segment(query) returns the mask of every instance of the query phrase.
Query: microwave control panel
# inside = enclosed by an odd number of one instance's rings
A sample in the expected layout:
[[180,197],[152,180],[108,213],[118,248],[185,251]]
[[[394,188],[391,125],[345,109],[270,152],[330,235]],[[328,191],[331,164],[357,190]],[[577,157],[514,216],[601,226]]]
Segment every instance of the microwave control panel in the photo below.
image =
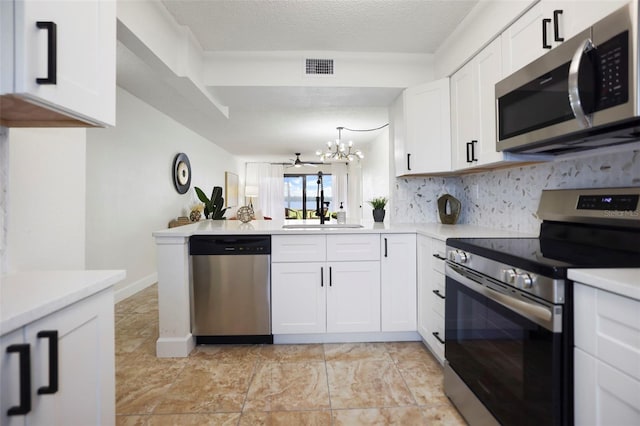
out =
[[598,97],[596,110],[601,110],[628,102],[629,83],[628,80],[628,67],[629,63],[628,52],[628,42],[629,32],[625,31],[612,38],[596,47],[597,55],[597,60],[595,66],[597,67],[596,74],[598,77]]

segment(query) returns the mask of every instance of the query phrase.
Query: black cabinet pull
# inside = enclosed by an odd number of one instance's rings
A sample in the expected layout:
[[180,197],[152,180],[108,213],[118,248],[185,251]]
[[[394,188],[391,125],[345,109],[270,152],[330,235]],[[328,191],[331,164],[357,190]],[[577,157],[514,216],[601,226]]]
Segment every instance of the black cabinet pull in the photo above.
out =
[[547,42],[547,24],[552,22],[550,18],[544,18],[542,21],[542,47],[545,49],[551,49],[552,46]]
[[332,287],[332,267],[329,267],[329,286]]
[[37,21],[36,24],[37,28],[47,30],[48,34],[47,43],[47,78],[36,78],[36,82],[39,84],[57,84],[57,25],[51,21]]
[[471,142],[467,142],[466,145],[466,161],[467,163],[471,163],[470,154],[470,148]]
[[20,405],[11,407],[7,411],[7,416],[24,415],[30,412],[31,408],[31,376],[30,353],[30,346],[27,344],[15,344],[7,347],[7,353],[13,353],[15,352],[19,354],[19,375],[20,387],[19,391],[20,395]]
[[409,171],[411,170],[410,163],[410,158],[411,154],[409,153],[407,153],[407,170]]
[[471,162],[478,161],[478,160],[475,155],[475,145],[476,145],[478,141],[477,140],[473,140],[470,142],[471,150]]
[[388,248],[387,239],[385,236],[384,241],[384,257],[388,257]]
[[324,269],[325,268],[321,267],[321,287],[325,286],[324,285],[324,280],[323,275]]
[[557,42],[562,42],[565,40],[564,38],[559,36],[559,15],[563,14],[563,10],[554,10],[553,14],[554,26],[554,40]]
[[446,258],[442,256],[437,253],[433,254],[432,256],[440,260],[446,260]]
[[445,341],[440,338],[439,333],[440,332],[433,332],[432,334],[441,344],[445,344]]
[[437,290],[432,290],[433,293],[437,296],[442,299],[445,299],[445,296],[442,295],[439,290],[435,289]]
[[58,330],[46,330],[38,332],[37,337],[40,338],[44,338],[49,340],[49,385],[40,387],[37,392],[39,394],[54,394],[58,391],[59,383],[59,373],[58,350]]

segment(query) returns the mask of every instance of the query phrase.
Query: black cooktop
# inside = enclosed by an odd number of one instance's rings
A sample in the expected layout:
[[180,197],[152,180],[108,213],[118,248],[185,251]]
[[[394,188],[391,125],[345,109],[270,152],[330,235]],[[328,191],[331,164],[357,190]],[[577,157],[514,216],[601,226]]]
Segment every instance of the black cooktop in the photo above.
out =
[[561,279],[566,278],[566,269],[571,268],[607,268],[640,267],[640,231],[627,229],[548,223],[542,223],[540,238],[457,238],[447,239],[447,245],[456,248],[518,268],[550,277]]

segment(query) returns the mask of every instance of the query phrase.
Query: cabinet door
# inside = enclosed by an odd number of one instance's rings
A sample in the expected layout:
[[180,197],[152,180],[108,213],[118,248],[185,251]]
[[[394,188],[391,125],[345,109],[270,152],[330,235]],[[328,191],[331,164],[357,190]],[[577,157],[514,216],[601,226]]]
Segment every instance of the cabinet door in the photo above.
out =
[[[558,35],[561,39],[567,40],[595,23],[629,2],[628,0],[593,0],[588,2],[571,0],[544,0],[543,5],[545,17],[552,19],[551,28],[549,33],[551,38],[555,39],[554,28],[556,19],[557,19]],[[561,41],[556,43],[560,45]]]
[[352,261],[379,260],[380,256],[380,237],[376,234],[342,234],[338,235],[327,235],[327,253],[326,257],[328,261]]
[[473,139],[478,141],[473,148],[477,166],[498,162],[503,159],[503,153],[496,151],[496,116],[495,85],[502,77],[502,60],[501,41],[499,37],[480,52],[474,59],[474,67],[476,72],[477,96],[476,102],[478,118],[476,122],[477,128],[477,136]]
[[449,79],[446,78],[406,89],[404,93],[404,110],[406,126],[406,134],[405,149],[408,156],[407,163],[407,174],[415,174],[451,171],[451,147]]
[[392,331],[416,331],[417,325],[416,247],[416,234],[382,234],[381,239],[381,297],[381,328],[383,332]]
[[322,333],[326,331],[326,296],[325,287],[328,280],[328,269],[325,263],[272,263],[272,333],[277,334]]
[[329,271],[327,294],[327,332],[373,332],[380,331],[380,261],[362,261],[360,262],[336,262],[328,263]]
[[[26,0],[15,2],[14,29],[14,88],[2,87],[2,93],[11,92],[36,103],[98,125],[115,125],[115,88],[116,2],[108,0],[84,0],[71,2]],[[36,28],[36,22],[54,22],[57,30],[57,47],[55,53],[47,48],[48,30]],[[40,84],[35,79],[51,77],[46,66],[50,57],[55,57],[57,62],[57,81],[53,84]]]
[[[542,47],[542,21],[545,17],[542,3],[538,3],[506,29],[501,35],[503,64],[503,75],[507,76],[521,68],[541,56],[549,50]],[[553,37],[553,34],[549,33],[548,37]]]
[[[25,329],[26,340],[32,343],[32,391],[33,409],[28,418],[28,424],[68,425],[73,424],[109,425],[114,424],[115,419],[114,303],[112,290],[109,289],[28,325]],[[57,331],[58,361],[58,391],[50,394],[38,394],[38,388],[51,386],[49,366],[51,339],[38,334],[44,331]]]
[[431,258],[432,254],[431,249],[431,238],[421,235],[417,235],[417,291],[418,299],[417,326],[418,332],[425,341],[430,334],[429,323],[429,306],[431,290]]
[[470,151],[466,148],[472,140],[477,139],[477,109],[476,105],[478,94],[474,69],[474,61],[472,60],[451,77],[451,128],[452,150],[452,164],[454,169],[466,168],[471,165]]
[[[0,340],[1,359],[0,370],[0,424],[8,426],[24,426],[26,415],[18,415],[8,416],[7,411],[12,407],[16,407],[20,405],[20,370],[21,366],[20,361],[20,356],[18,352],[7,352],[7,348],[13,345],[24,344],[23,329],[19,329],[8,334],[3,335]],[[28,366],[22,366],[22,368],[31,368]]]
[[404,91],[394,102],[390,108],[390,134],[392,138],[394,154],[395,170],[395,177],[402,176],[408,173],[407,166],[408,159],[406,153],[406,127],[404,113]]

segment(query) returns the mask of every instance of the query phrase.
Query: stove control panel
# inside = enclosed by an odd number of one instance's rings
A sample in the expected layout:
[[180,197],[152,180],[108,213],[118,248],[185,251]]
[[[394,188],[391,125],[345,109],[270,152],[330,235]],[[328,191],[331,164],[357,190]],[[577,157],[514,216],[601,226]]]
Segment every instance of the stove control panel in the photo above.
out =
[[470,254],[464,251],[456,249],[457,250],[453,250],[449,251],[448,255],[448,259],[453,262],[463,264],[467,263],[470,258]]

